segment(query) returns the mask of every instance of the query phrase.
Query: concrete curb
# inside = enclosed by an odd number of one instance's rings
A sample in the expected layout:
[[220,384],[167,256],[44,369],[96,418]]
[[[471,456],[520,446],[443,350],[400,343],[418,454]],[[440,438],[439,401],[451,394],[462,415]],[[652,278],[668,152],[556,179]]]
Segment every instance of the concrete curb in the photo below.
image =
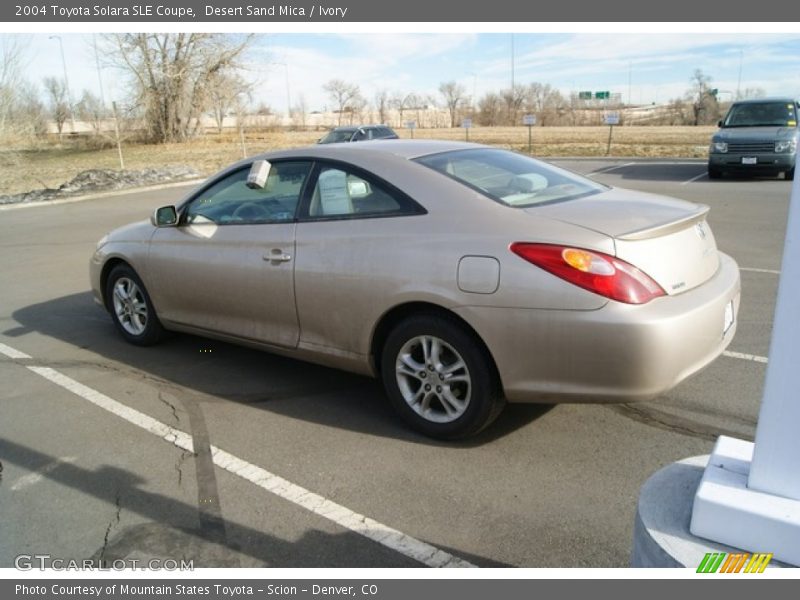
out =
[[28,208],[34,208],[67,204],[102,198],[114,197],[129,194],[151,191],[155,191],[177,187],[194,186],[204,182],[207,179],[204,178],[147,186],[110,190],[77,196],[63,198],[47,201],[23,202],[0,205],[0,211]]

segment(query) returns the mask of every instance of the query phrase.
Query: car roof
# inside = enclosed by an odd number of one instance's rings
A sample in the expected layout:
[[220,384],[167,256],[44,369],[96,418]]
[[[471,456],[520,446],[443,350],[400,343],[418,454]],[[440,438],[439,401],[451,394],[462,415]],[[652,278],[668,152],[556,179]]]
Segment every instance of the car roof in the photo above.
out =
[[339,126],[335,127],[330,131],[354,131],[360,129],[366,129],[385,128],[390,129],[389,125],[372,124],[367,125],[355,125]]
[[[229,165],[209,178],[205,186],[237,170],[250,165],[256,160],[264,159],[270,161],[281,159],[327,160],[348,162],[369,170],[379,169],[384,170],[388,169],[403,173],[408,168],[412,168],[411,159],[451,151],[482,149],[492,149],[488,145],[440,140],[418,140],[382,139],[348,144],[320,144],[284,150],[272,151],[248,157]],[[438,178],[442,175],[433,170],[423,169],[427,176]],[[194,189],[182,202],[191,198],[195,192]],[[415,176],[419,177],[420,173],[416,172]]]
[[765,97],[763,98],[756,98],[740,100],[735,101],[734,104],[748,104],[769,103],[773,103],[777,102],[784,103],[794,103],[798,101],[791,97]]
[[355,164],[364,168],[371,169],[382,163],[385,167],[388,161],[398,167],[398,163],[406,163],[412,159],[434,154],[452,151],[475,149],[491,149],[491,147],[479,144],[438,140],[418,140],[380,139],[355,143],[327,144],[319,144],[291,149],[267,152],[247,157],[229,165],[210,177],[208,181],[216,180],[234,171],[250,165],[256,160],[264,159],[270,161],[280,159],[338,160]]
[[270,152],[256,157],[265,159],[307,156],[344,160],[364,158],[377,154],[392,155],[409,160],[428,155],[459,150],[489,148],[483,145],[470,143],[439,140],[401,140],[378,140],[364,141],[357,144],[327,145],[317,145],[274,152]]

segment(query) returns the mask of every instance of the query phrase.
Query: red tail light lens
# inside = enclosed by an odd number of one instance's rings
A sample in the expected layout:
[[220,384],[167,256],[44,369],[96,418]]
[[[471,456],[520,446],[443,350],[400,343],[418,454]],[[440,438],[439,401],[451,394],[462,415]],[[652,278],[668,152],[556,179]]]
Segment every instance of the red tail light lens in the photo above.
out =
[[652,278],[634,266],[615,257],[599,252],[559,245],[516,242],[510,245],[511,251],[527,261],[575,285],[608,298],[628,304],[644,304],[657,297],[664,296],[665,292]]

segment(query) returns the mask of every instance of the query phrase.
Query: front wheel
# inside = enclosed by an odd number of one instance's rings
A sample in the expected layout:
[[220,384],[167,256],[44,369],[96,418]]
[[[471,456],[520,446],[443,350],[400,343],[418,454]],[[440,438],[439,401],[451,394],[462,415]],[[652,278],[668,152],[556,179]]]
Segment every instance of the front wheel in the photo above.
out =
[[386,340],[381,358],[382,379],[388,396],[395,410],[415,429],[428,436],[440,439],[458,439],[478,433],[497,417],[505,403],[493,365],[485,350],[472,334],[454,320],[435,315],[419,315],[405,320],[395,327]]
[[721,178],[723,174],[721,170],[717,168],[709,166],[708,169],[708,178],[711,179],[719,179]]
[[127,265],[122,264],[113,268],[108,277],[106,285],[106,297],[109,311],[118,330],[127,341],[133,344],[143,346],[152,345],[160,341],[164,334],[164,330],[157,316],[149,296],[144,285],[134,270]]
[[785,180],[794,180],[795,169],[794,167],[789,170],[785,171],[785,175],[784,173]]

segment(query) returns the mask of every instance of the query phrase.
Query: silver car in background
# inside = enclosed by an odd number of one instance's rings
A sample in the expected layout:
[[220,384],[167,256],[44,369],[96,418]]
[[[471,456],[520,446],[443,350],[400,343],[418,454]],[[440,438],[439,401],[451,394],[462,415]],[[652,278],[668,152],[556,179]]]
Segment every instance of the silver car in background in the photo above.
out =
[[426,435],[448,439],[473,435],[492,422],[506,402],[625,402],[656,397],[714,360],[729,344],[736,330],[740,283],[736,262],[718,250],[706,219],[709,207],[659,196],[611,188],[514,152],[465,143],[402,140],[326,145],[276,152],[244,160],[217,174],[175,206],[162,207],[148,220],[115,230],[100,241],[90,263],[94,296],[110,313],[124,339],[144,346],[161,340],[165,330],[188,332],[238,343],[382,379],[391,404],[408,423]]

